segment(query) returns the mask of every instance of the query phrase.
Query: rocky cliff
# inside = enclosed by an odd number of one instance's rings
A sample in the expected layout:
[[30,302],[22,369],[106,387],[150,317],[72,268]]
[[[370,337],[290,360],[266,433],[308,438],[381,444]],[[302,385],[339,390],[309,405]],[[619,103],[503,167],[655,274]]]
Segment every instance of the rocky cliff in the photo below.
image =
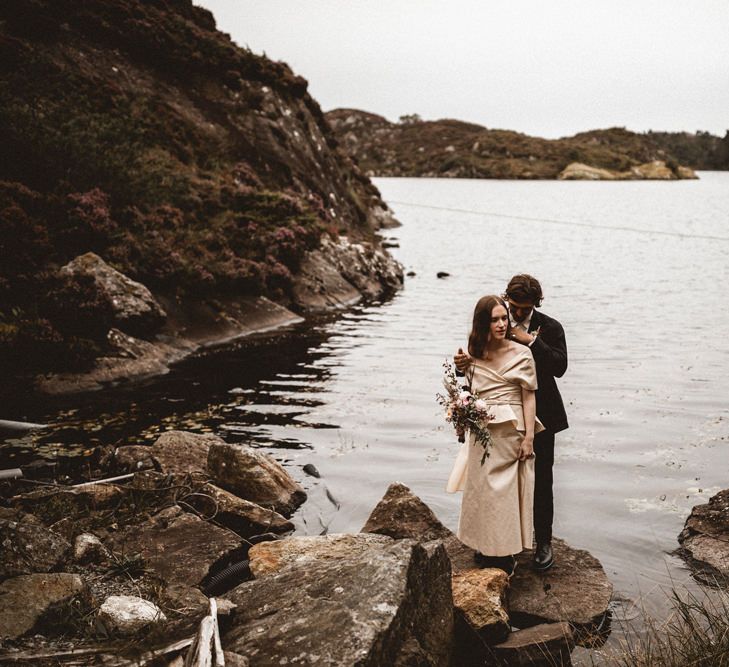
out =
[[454,120],[423,121],[416,115],[402,117],[400,123],[392,123],[381,116],[353,109],[338,109],[325,114],[338,138],[364,171],[371,176],[426,176],[433,177],[531,179],[580,178],[588,172],[574,167],[564,175],[566,168],[573,164],[594,169],[584,178],[629,179],[665,179],[696,178],[692,170],[681,165],[659,140],[659,135],[633,133],[622,128],[594,131],[556,140],[548,140],[511,131],[488,129],[480,125]]
[[[169,336],[179,333],[180,321],[193,328],[200,313],[211,323],[228,322],[216,334],[231,334],[248,319],[247,310],[230,314],[225,305],[263,297],[300,312],[312,306],[295,286],[302,266],[327,238],[328,248],[353,242],[369,259],[365,281],[380,294],[397,288],[399,268],[379,249],[373,232],[393,220],[377,190],[340,147],[316,101],[307,93],[307,82],[288,68],[235,45],[227,35],[217,31],[213,15],[185,0],[7,0],[0,5],[0,366],[16,372],[77,369],[111,353],[109,330],[119,322],[118,304],[103,286],[104,278],[89,271],[58,270],[79,256],[94,252],[94,263],[105,276],[112,270],[145,287],[162,303],[147,326],[123,332],[152,339],[161,325]],[[347,301],[352,301],[351,282],[345,278]]]

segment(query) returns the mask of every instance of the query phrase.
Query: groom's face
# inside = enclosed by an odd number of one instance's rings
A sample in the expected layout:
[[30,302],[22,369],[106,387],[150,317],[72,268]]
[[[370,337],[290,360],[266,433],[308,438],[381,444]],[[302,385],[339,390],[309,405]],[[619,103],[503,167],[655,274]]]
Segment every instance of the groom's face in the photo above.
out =
[[515,322],[520,323],[524,321],[530,314],[534,308],[533,304],[526,302],[518,302],[508,297],[509,310],[511,315]]

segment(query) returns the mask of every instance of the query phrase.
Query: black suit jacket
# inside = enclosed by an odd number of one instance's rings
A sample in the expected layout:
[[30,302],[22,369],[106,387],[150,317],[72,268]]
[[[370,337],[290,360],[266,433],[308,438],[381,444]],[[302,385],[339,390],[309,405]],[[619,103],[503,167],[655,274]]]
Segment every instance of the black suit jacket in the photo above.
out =
[[564,405],[555,378],[560,377],[566,372],[568,363],[566,342],[563,327],[558,321],[535,309],[532,314],[528,332],[533,333],[539,328],[539,334],[530,347],[536,366],[538,386],[536,393],[536,408],[537,416],[547,429],[555,433],[569,428]]

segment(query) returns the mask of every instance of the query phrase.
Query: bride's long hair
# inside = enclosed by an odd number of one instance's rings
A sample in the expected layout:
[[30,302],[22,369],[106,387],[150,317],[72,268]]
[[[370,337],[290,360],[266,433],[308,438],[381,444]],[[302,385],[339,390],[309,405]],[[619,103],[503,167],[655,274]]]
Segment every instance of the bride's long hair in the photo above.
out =
[[[473,317],[472,329],[469,336],[468,351],[472,357],[481,359],[485,348],[488,342],[490,330],[492,313],[493,309],[499,305],[503,306],[508,312],[508,308],[504,300],[498,296],[494,295],[488,295],[480,298],[475,307]],[[510,319],[507,317],[507,328],[506,337],[509,338],[511,331]]]

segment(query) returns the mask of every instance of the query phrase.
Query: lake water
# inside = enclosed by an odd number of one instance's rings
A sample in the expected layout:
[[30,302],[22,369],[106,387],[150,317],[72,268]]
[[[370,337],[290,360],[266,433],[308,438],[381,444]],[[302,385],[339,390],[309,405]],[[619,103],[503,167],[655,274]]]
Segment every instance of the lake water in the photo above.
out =
[[[311,496],[294,518],[300,534],[358,531],[392,480],[406,483],[450,528],[456,528],[460,498],[443,490],[458,446],[434,398],[440,387],[443,360],[465,344],[474,303],[483,294],[501,292],[512,273],[527,272],[539,277],[546,294],[542,310],[564,324],[569,352],[569,368],[560,385],[572,427],[557,436],[555,471],[555,534],[599,557],[615,587],[616,615],[631,619],[640,607],[662,619],[670,608],[664,592],[673,585],[695,587],[681,561],[673,555],[677,537],[692,506],[729,485],[729,314],[724,293],[729,285],[729,173],[702,173],[699,181],[661,182],[557,182],[413,179],[376,179],[376,183],[403,225],[384,234],[400,246],[391,251],[414,276],[407,278],[402,292],[385,304],[356,308],[337,319],[326,318],[277,333],[273,339],[256,338],[182,364],[169,375],[134,387],[101,392],[76,405],[66,399],[38,405],[20,400],[4,418],[57,422],[54,430],[32,440],[37,454],[82,450],[98,443],[152,442],[161,429],[174,428],[216,432],[230,442],[251,442],[283,459]],[[4,444],[1,468],[27,457],[28,439]],[[319,468],[321,480],[302,473],[307,462]],[[438,270],[451,274],[438,280]]]

